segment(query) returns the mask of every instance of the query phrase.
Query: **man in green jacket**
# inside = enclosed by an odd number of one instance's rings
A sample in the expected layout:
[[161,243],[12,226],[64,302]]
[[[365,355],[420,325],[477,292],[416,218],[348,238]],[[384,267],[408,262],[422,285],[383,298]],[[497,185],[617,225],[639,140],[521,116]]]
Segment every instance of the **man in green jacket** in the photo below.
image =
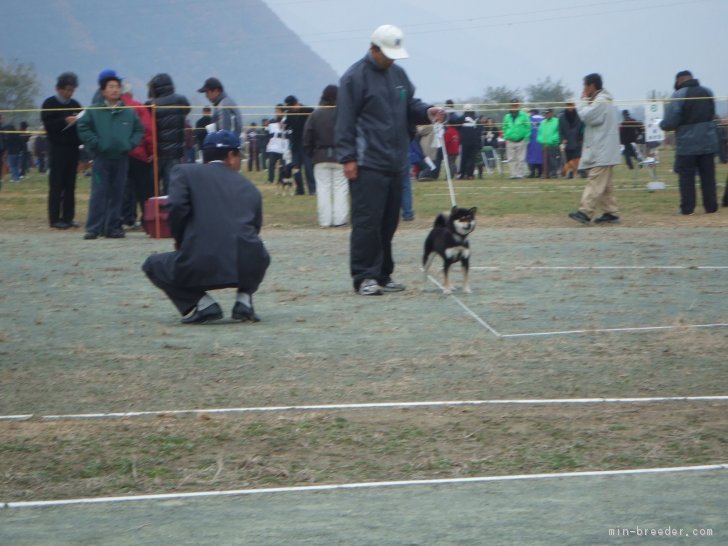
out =
[[550,108],[545,111],[545,118],[538,127],[537,140],[543,147],[544,161],[544,168],[543,170],[545,178],[558,178],[558,172],[561,160],[559,152],[560,139],[559,124],[559,120],[554,115],[554,110]]
[[511,110],[504,116],[502,129],[503,131],[503,137],[506,142],[506,151],[509,168],[511,174],[510,179],[523,179],[526,174],[526,165],[525,158],[528,143],[530,139],[531,129],[531,124],[530,119],[527,113],[520,109],[520,101],[514,98],[511,102]]
[[85,147],[94,157],[90,200],[84,240],[92,240],[101,235],[111,238],[124,238],[124,233],[121,223],[121,207],[125,182],[128,170],[128,153],[141,142],[144,130],[139,118],[132,108],[128,108],[120,101],[121,91],[121,80],[113,71],[105,71],[100,74],[99,83],[102,100],[95,103],[91,109],[78,116],[76,125],[79,137]]

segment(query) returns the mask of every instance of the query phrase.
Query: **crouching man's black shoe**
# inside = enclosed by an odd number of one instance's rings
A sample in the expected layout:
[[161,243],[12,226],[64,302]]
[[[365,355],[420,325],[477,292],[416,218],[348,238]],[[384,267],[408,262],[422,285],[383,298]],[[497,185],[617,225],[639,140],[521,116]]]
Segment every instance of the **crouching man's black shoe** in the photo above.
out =
[[232,311],[232,319],[244,322],[259,322],[260,318],[256,315],[253,308],[248,306],[243,303],[238,301],[235,304]]
[[198,310],[196,306],[190,315],[180,320],[184,324],[201,324],[221,319],[223,318],[223,313],[221,307],[216,302],[202,310]]

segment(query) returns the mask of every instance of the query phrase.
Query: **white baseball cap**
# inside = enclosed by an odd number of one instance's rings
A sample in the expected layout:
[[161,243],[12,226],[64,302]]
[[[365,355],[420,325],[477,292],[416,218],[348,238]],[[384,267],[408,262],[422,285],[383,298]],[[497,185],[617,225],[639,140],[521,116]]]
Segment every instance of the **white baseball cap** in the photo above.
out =
[[409,55],[403,46],[403,31],[396,26],[387,24],[379,26],[374,32],[371,37],[371,43],[379,47],[384,55],[390,59],[395,60],[408,58]]

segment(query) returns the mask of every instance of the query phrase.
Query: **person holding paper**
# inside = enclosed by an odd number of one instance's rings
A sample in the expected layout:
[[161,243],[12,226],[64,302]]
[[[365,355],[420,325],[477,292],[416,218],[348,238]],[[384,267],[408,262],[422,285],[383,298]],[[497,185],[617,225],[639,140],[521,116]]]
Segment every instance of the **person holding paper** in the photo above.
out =
[[74,221],[75,211],[75,196],[76,176],[79,158],[79,149],[80,141],[75,126],[78,119],[82,116],[81,105],[72,97],[78,85],[78,77],[72,72],[64,72],[58,78],[56,84],[56,94],[46,99],[42,105],[41,119],[48,136],[49,150],[49,179],[48,210],[49,224],[51,228],[63,230],[80,225]]

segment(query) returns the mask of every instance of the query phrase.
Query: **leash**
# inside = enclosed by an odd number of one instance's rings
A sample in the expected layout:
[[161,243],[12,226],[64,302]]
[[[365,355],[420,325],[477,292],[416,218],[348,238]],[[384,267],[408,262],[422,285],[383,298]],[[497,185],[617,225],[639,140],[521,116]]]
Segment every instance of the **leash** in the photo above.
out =
[[435,122],[433,125],[433,131],[435,131],[435,135],[438,142],[438,146],[442,149],[443,155],[443,161],[445,168],[446,175],[451,201],[452,207],[456,207],[456,200],[452,178],[452,174],[450,170],[448,156],[444,140],[445,125],[441,122]]

